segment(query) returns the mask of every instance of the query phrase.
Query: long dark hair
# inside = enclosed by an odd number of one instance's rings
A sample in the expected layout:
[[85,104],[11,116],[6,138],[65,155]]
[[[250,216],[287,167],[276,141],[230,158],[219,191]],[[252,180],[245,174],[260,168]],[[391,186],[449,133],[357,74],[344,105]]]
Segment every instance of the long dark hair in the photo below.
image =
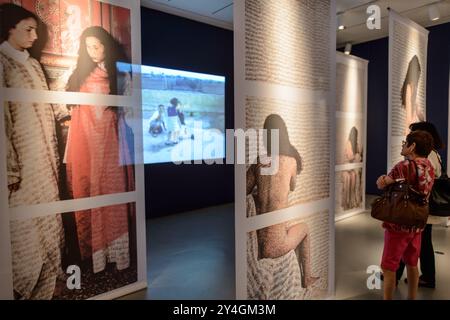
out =
[[267,131],[267,139],[264,139],[266,149],[269,156],[271,152],[271,130],[278,130],[279,136],[279,154],[292,157],[296,160],[297,166],[297,174],[301,173],[302,167],[302,159],[299,153],[293,145],[290,142],[286,124],[283,119],[278,114],[272,114],[267,116],[264,123],[264,127]]
[[20,6],[10,3],[7,3],[0,5],[0,43],[9,40],[10,30],[15,28],[17,24],[24,20],[31,18],[35,20],[37,24],[37,40],[33,43],[32,47],[27,49],[31,56],[39,61],[42,54],[42,50],[47,42],[48,38],[47,26],[35,14]]
[[405,106],[406,104],[406,89],[408,84],[414,84],[417,89],[417,87],[421,73],[421,68],[418,57],[415,54],[409,63],[407,72],[401,91],[401,95],[402,105]]
[[433,138],[433,149],[437,150],[445,148],[445,145],[442,140],[435,126],[430,122],[415,122],[417,123],[412,123],[409,127],[410,130],[413,131],[421,130],[430,133]]
[[358,145],[357,141],[358,137],[358,132],[357,128],[353,126],[350,131],[348,139],[350,142],[353,154],[356,154],[358,151]]
[[87,52],[86,39],[88,37],[95,37],[103,44],[105,52],[105,65],[108,76],[110,87],[110,94],[122,94],[118,92],[118,79],[117,62],[129,63],[129,60],[122,45],[115,39],[104,29],[98,26],[93,26],[85,29],[80,37],[80,44],[76,68],[70,77],[67,86],[67,91],[78,91],[83,83],[86,79],[96,67],[97,63],[92,60]]

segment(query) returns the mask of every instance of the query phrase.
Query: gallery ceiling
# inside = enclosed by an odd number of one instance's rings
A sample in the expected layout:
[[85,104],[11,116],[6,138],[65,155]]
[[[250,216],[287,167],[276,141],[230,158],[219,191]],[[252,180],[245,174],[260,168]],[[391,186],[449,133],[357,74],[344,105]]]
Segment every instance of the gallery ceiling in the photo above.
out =
[[168,13],[181,16],[190,19],[206,23],[231,30],[233,29],[233,0],[141,0],[142,6],[154,9]]
[[[348,43],[354,44],[382,38],[388,36],[389,31],[388,26],[388,7],[392,9],[425,27],[446,23],[450,21],[450,0],[378,0],[374,1],[364,0],[337,0],[337,15],[340,16],[342,21],[346,28],[337,32],[337,46],[341,47]],[[367,7],[372,4],[377,4],[381,10],[381,30],[369,30],[366,25],[366,21],[369,15],[366,12]],[[440,14],[439,20],[431,21],[429,15],[429,10],[434,5],[437,7]]]
[[[450,22],[450,0],[336,0],[336,6],[337,14],[345,25],[345,29],[337,32],[337,43],[338,47],[342,47],[347,43],[355,44],[381,38],[388,36],[388,12],[387,8],[389,7],[425,27]],[[231,30],[233,27],[233,0],[140,0],[143,6],[210,24]],[[381,10],[382,22],[380,30],[369,30],[366,26],[366,20],[368,16],[366,12],[367,7],[373,4],[378,5]],[[433,4],[438,8],[440,15],[440,19],[436,21],[431,21],[429,15],[429,9]]]

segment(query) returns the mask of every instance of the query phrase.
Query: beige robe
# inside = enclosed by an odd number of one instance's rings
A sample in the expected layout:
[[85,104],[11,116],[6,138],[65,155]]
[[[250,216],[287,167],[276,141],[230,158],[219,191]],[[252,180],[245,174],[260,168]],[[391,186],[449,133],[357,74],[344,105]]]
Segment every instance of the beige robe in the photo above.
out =
[[[15,183],[20,183],[19,190],[9,193],[9,206],[13,207],[51,202],[59,200],[59,158],[57,149],[56,122],[69,114],[59,106],[43,103],[6,102],[4,110],[7,144],[7,163],[8,185]],[[24,299],[52,299],[57,277],[61,272],[61,248],[64,238],[61,218],[60,214],[41,217],[10,221],[12,256],[13,278],[14,291]],[[38,61],[28,56],[27,51],[21,52],[14,49],[5,41],[0,46],[0,81],[3,86],[13,88],[48,90],[44,74]]]

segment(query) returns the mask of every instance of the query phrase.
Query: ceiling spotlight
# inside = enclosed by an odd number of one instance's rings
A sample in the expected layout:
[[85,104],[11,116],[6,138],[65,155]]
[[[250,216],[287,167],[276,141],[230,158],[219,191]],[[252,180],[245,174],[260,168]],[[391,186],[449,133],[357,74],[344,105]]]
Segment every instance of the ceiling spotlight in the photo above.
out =
[[439,9],[437,5],[438,4],[434,4],[430,6],[429,5],[428,11],[430,20],[432,21],[436,21],[440,19],[440,14]]
[[337,26],[338,30],[344,30],[345,28],[345,26],[343,22],[342,15],[337,15]]
[[345,47],[344,52],[346,55],[350,55],[352,47],[352,44],[351,43],[347,43]]

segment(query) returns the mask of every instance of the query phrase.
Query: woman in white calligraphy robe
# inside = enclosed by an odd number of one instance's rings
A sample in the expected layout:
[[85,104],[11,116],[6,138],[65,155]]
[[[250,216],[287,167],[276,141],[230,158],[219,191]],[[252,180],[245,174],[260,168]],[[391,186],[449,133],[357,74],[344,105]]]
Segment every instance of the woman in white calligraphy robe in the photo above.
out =
[[[67,110],[47,103],[20,102],[20,97],[15,101],[6,102],[4,106],[5,128],[7,140],[7,174],[10,208],[59,201],[59,161],[56,132],[56,122],[68,116]],[[62,274],[61,263],[61,249],[64,239],[62,223],[60,214],[45,215],[42,211],[43,216],[20,218],[11,217],[10,225],[14,297],[22,299],[49,299],[53,297],[58,276]],[[48,90],[47,83],[40,63],[27,52],[37,38],[36,32],[38,20],[34,14],[18,6],[11,4],[0,5],[1,17],[7,28],[3,29],[0,50],[0,87],[42,90]]]

